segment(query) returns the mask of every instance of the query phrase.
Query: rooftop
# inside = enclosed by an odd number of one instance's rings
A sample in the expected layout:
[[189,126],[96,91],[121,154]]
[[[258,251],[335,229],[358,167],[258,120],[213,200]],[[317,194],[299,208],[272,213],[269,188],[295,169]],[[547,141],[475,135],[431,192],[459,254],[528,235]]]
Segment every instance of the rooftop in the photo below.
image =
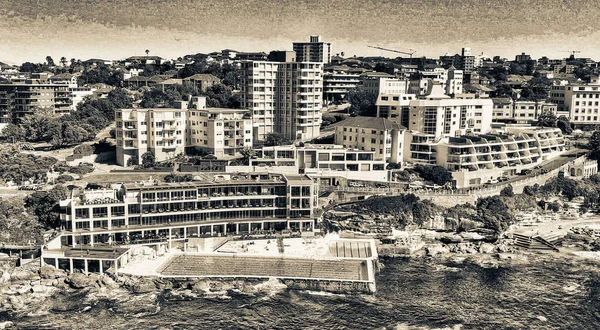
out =
[[202,80],[206,81],[208,80],[217,81],[221,81],[219,78],[211,74],[196,74],[189,77],[182,79],[185,80]]
[[339,124],[340,127],[357,127],[374,129],[383,130],[390,130],[395,129],[402,130],[406,129],[406,128],[388,119],[379,117],[374,117],[358,116],[356,117],[349,117]]

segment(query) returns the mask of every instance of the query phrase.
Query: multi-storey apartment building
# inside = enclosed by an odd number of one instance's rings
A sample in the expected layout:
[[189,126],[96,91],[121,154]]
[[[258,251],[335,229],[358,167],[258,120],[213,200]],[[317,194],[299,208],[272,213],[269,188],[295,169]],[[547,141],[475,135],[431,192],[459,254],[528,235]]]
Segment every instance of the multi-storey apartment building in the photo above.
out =
[[512,175],[524,168],[532,167],[537,163],[557,156],[564,151],[565,142],[560,129],[556,128],[535,127],[519,125],[506,125],[506,127],[497,130],[492,133],[473,135],[452,136],[437,138],[416,132],[409,132],[405,134],[406,160],[415,163],[435,164],[446,168],[452,172],[455,187],[467,187],[471,185],[479,185],[503,175]]
[[375,159],[388,161],[394,163],[398,163],[402,161],[403,157],[403,144],[405,128],[397,123],[385,118],[375,117],[360,117],[351,117],[341,122],[335,129],[335,144],[354,149],[375,152]]
[[401,126],[408,127],[409,114],[411,101],[416,99],[416,95],[412,94],[379,94],[376,102],[377,110],[377,117],[386,118],[401,125]]
[[184,153],[185,149],[186,129],[186,121],[188,109],[183,106],[180,108],[126,109],[120,109],[115,112],[116,124],[116,141],[117,163],[122,166],[127,166],[142,163],[142,155],[148,151],[153,153],[156,161],[163,161],[174,157],[179,154]]
[[539,116],[543,114],[557,114],[557,105],[549,102],[543,101],[524,101],[518,100],[514,102],[513,113],[513,117],[517,123],[529,123],[538,120]]
[[515,174],[519,169],[531,167],[538,162],[558,156],[564,149],[564,139],[559,128],[523,127],[518,127],[507,128],[502,132],[494,134],[483,134],[476,136],[451,137],[440,142],[436,148],[436,163],[452,171],[456,186],[463,187],[482,184],[489,180],[504,175]]
[[549,113],[557,115],[557,105],[552,103],[541,100],[542,101],[534,101],[520,100],[514,101],[510,98],[493,98],[494,105],[493,116],[493,122],[510,122],[514,123],[525,124],[537,121],[540,115]]
[[513,111],[514,103],[512,98],[507,97],[505,98],[492,98],[493,104],[493,118],[492,116],[494,122],[509,122],[513,120]]
[[53,113],[61,115],[71,112],[72,108],[72,100],[68,85],[64,84],[60,84],[44,83],[39,80],[28,79],[23,82],[8,84],[0,84],[0,92],[2,99],[2,108],[10,110],[12,121],[15,122],[27,115],[32,114],[37,110],[51,110]]
[[323,88],[323,64],[308,62],[278,62],[256,61],[245,61],[241,63],[242,72],[242,107],[251,111],[253,118],[253,137],[255,145],[261,145],[269,133],[280,133],[292,140],[299,140],[310,139],[318,136],[320,131]]
[[448,70],[447,79],[445,83],[445,89],[447,95],[457,95],[463,93],[463,71],[459,70],[452,66]]
[[408,82],[404,79],[387,76],[387,74],[382,75],[375,75],[368,73],[370,74],[362,74],[362,84],[361,89],[367,92],[371,93],[375,95],[382,94],[402,94],[408,92]]
[[569,81],[563,80],[554,80],[549,93],[549,99],[548,97],[549,102],[553,103],[557,105],[557,111],[559,115],[566,115],[567,117],[570,115],[568,111],[565,111],[565,94],[568,82]]
[[363,71],[363,69],[356,69],[345,66],[333,66],[331,67],[326,67],[323,76],[323,98],[324,104],[331,104],[340,101],[344,101],[348,99],[348,93],[358,87],[360,83],[360,75]]
[[307,144],[301,147],[293,145],[268,147],[263,147],[257,151],[257,157],[250,160],[250,166],[289,167],[295,167],[299,173],[306,174],[312,177],[319,177],[322,184],[331,185],[337,184],[339,178],[364,180],[371,179],[382,181],[387,181],[388,177],[385,160],[376,160],[375,151],[362,151],[346,148],[341,145],[315,145]]
[[249,111],[240,109],[206,108],[204,109],[192,109],[188,110],[187,131],[187,147],[191,147],[207,151],[218,158],[222,158],[238,156],[243,149],[252,147],[252,119]]
[[569,117],[571,122],[579,126],[592,125],[596,125],[600,123],[600,116],[599,112],[600,106],[600,80],[598,76],[592,78],[590,84],[571,84],[566,86],[564,103],[566,111],[569,111]]
[[321,40],[321,36],[317,35],[309,37],[309,42],[293,42],[293,49],[296,53],[296,62],[315,62],[327,64],[331,62],[331,43],[326,43]]
[[477,133],[485,133],[491,128],[493,103],[491,99],[476,99],[467,94],[462,95],[458,95],[454,98],[450,98],[444,95],[431,95],[424,99],[418,99],[410,102],[409,121],[409,128],[410,130],[437,137],[448,136],[453,136]]

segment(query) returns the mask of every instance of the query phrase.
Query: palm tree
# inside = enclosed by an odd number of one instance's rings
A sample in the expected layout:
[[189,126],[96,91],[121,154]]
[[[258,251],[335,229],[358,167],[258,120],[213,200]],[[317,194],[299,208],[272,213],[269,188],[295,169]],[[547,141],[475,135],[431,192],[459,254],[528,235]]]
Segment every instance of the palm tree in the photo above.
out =
[[145,52],[148,57],[150,51],[147,49],[146,48]]

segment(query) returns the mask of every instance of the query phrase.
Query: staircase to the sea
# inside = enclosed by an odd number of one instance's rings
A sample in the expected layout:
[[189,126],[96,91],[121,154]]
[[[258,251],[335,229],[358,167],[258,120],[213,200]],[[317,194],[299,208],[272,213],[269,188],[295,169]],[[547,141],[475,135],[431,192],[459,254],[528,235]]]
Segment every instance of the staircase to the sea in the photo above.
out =
[[515,245],[524,248],[534,250],[538,250],[559,251],[555,244],[559,243],[563,237],[557,234],[547,235],[545,237],[537,235],[535,236],[529,236],[515,233],[513,236],[515,239]]

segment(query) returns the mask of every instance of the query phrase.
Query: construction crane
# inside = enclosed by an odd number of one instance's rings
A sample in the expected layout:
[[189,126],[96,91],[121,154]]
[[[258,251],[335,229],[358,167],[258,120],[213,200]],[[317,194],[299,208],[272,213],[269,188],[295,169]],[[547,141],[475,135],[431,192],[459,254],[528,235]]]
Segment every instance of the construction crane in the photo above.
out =
[[398,53],[402,54],[409,55],[412,60],[413,53],[414,55],[416,52],[415,50],[411,49],[409,49],[409,52],[383,48],[382,47],[372,46],[368,46],[368,47],[386,51]]
[[576,53],[581,53],[581,51],[577,50],[572,50],[570,51],[560,51],[563,52],[567,52],[571,54],[571,57],[573,57],[573,59]]

